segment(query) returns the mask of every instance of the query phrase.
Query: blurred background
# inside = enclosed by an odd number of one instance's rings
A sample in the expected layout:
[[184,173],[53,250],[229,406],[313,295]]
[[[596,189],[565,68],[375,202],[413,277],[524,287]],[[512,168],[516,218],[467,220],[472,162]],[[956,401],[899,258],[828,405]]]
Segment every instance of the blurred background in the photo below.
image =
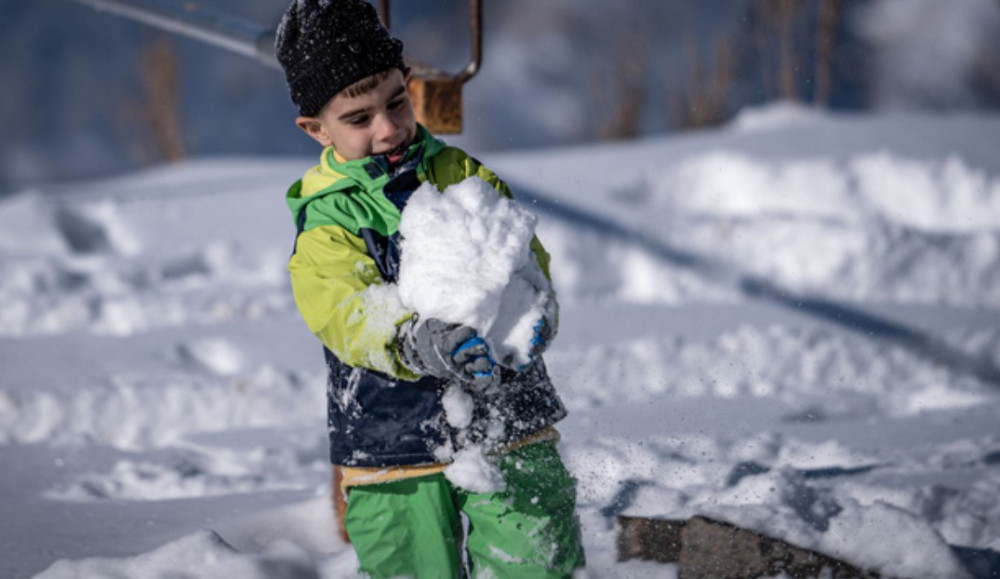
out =
[[[445,139],[476,153],[626,139],[703,128],[724,123],[743,108],[781,99],[842,111],[928,110],[942,112],[1000,109],[1000,1],[996,0],[692,0],[611,2],[599,0],[486,0],[484,10],[484,58],[481,73],[465,86],[465,134]],[[297,156],[316,154],[313,144],[291,124],[295,114],[280,74],[250,59],[65,0],[0,0],[0,195],[40,184],[98,177],[192,157],[264,155]],[[462,0],[393,2],[393,32],[405,41],[408,56],[455,73],[468,61],[468,4]],[[269,27],[276,25],[287,3],[283,0],[202,0],[175,4],[208,8]]]

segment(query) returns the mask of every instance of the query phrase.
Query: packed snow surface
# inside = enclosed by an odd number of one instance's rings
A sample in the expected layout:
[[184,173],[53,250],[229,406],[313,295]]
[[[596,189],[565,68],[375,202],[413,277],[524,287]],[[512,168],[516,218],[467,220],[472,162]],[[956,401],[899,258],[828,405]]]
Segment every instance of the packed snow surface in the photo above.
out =
[[[1000,185],[1000,119],[993,117],[836,116],[786,106],[748,112],[724,130],[622,144],[503,155],[483,160],[510,183],[521,207],[490,196],[464,198],[477,184],[415,196],[412,215],[438,218],[441,237],[461,230],[467,242],[486,214],[505,212],[504,228],[465,246],[447,241],[452,273],[501,263],[486,308],[452,277],[449,307],[479,316],[484,328],[498,316],[505,281],[516,278],[532,228],[552,256],[553,285],[560,302],[560,334],[544,357],[570,415],[560,426],[560,451],[578,483],[578,504],[591,577],[672,577],[677,566],[616,560],[614,518],[622,514],[682,519],[698,514],[732,522],[898,577],[990,577],[1000,554]],[[284,268],[295,231],[281,194],[310,164],[307,160],[205,160],[110,180],[27,191],[0,200],[0,454],[5,465],[0,494],[0,576],[355,577],[356,557],[334,532],[325,420],[325,369],[320,348],[296,312]],[[449,476],[482,490],[503,484],[481,453],[457,456]],[[460,428],[471,418],[467,392],[446,394],[447,419]],[[382,287],[365,298],[387,307],[376,323],[392,323],[401,309]],[[429,263],[432,278],[444,280],[441,263]]]

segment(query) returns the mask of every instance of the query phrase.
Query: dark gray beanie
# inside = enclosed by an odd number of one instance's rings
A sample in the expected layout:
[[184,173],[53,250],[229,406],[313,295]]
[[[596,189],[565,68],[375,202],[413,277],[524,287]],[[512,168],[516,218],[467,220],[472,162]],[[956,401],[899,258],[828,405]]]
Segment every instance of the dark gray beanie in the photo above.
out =
[[392,37],[382,25],[373,6],[364,0],[292,0],[278,28],[275,47],[277,59],[284,69],[292,100],[303,116],[316,116],[331,98],[345,88],[362,79],[392,68],[405,70],[402,41]]

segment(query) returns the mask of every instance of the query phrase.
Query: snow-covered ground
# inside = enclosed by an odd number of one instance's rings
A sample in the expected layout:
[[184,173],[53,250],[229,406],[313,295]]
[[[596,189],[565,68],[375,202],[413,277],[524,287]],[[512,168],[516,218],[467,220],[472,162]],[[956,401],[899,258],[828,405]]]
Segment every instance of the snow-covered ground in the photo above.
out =
[[[685,518],[698,513],[724,519],[900,577],[990,577],[1000,545],[1000,117],[835,116],[778,106],[744,113],[726,129],[617,145],[508,154],[484,158],[540,216],[538,234],[553,256],[553,278],[562,305],[560,333],[546,360],[571,415],[562,425],[561,450],[576,478],[591,577],[671,577],[675,566],[615,560],[613,517],[622,514]],[[0,574],[4,577],[157,576],[180,572],[197,577],[351,577],[356,559],[333,531],[325,434],[325,381],[320,347],[297,316],[284,269],[294,233],[282,192],[313,160],[234,159],[201,161],[114,179],[24,192],[0,201],[0,461]]]

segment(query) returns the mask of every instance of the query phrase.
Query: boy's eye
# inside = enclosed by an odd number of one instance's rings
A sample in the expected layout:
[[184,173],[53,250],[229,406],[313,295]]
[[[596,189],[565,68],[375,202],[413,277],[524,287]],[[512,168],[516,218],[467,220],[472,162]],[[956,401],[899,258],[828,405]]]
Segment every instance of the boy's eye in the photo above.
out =
[[349,125],[356,126],[361,126],[365,125],[368,121],[368,116],[359,116],[357,117],[352,117],[347,121]]
[[392,111],[399,109],[403,104],[403,99],[398,99],[389,103],[387,107],[390,110],[394,110]]

